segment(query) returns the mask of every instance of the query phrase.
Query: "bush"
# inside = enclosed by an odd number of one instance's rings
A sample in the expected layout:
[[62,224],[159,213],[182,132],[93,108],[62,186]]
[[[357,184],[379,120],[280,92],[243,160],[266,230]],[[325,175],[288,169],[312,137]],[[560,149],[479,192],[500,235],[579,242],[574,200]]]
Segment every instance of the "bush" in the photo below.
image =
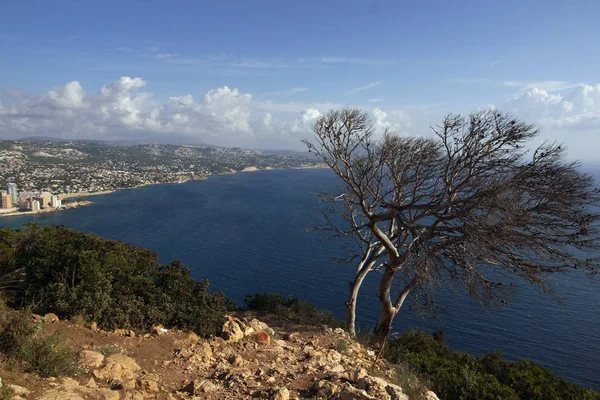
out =
[[10,400],[13,396],[13,391],[7,386],[5,385],[0,388],[0,400]]
[[7,247],[0,247],[0,270],[17,265],[26,267],[23,299],[13,299],[13,304],[32,305],[33,311],[43,314],[51,311],[64,320],[81,316],[87,321],[95,321],[102,329],[113,329],[118,328],[147,331],[154,325],[161,324],[169,328],[189,329],[202,336],[214,335],[220,332],[227,309],[231,305],[222,293],[208,294],[208,281],[198,282],[190,277],[190,271],[178,260],[165,265],[158,264],[158,254],[146,249],[116,241],[106,240],[96,235],[83,233],[61,226],[40,227],[29,223],[21,230],[4,230],[0,233],[5,243],[12,243]]
[[443,335],[439,334],[433,336],[421,331],[409,331],[404,333],[386,347],[385,356],[390,362],[398,364],[406,363],[419,374],[428,378],[431,382],[431,389],[444,399],[470,400],[485,399],[496,400],[513,399],[545,399],[550,400],[569,399],[600,400],[600,393],[570,383],[537,364],[527,360],[512,362],[505,360],[500,353],[490,353],[477,357],[448,349],[443,342]]
[[32,372],[36,373],[42,377],[65,376],[70,376],[74,375],[79,371],[79,367],[75,360],[75,352],[62,344],[63,340],[61,334],[56,332],[50,336],[45,338],[33,337],[26,341],[21,348],[17,356],[22,362],[26,372]]
[[74,352],[63,345],[62,337],[57,332],[48,337],[36,336],[36,330],[32,323],[32,314],[25,310],[14,311],[9,309],[1,302],[0,307],[0,351],[8,361],[26,372],[34,372],[43,377],[74,375],[78,370]]
[[271,294],[263,293],[261,294],[247,295],[245,299],[246,309],[256,311],[267,314],[274,314],[285,318],[297,320],[299,322],[314,325],[327,325],[331,327],[345,327],[344,322],[338,319],[327,310],[322,311],[312,304],[291,296],[286,298],[278,294]]

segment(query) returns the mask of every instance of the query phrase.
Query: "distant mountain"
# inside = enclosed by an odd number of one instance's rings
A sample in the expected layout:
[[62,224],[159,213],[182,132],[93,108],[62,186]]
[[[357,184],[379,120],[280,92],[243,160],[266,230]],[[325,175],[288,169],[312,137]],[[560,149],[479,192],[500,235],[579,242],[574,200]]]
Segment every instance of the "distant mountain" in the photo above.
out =
[[90,142],[103,143],[118,146],[129,146],[153,144],[193,145],[198,145],[214,147],[198,140],[190,140],[190,138],[186,136],[172,136],[167,138],[161,137],[138,139],[103,140],[70,138],[62,138],[46,136],[31,136],[18,139],[16,141],[27,142]]
[[62,142],[71,141],[71,140],[53,137],[43,136],[29,136],[31,137],[26,137],[18,139],[15,141],[28,142]]

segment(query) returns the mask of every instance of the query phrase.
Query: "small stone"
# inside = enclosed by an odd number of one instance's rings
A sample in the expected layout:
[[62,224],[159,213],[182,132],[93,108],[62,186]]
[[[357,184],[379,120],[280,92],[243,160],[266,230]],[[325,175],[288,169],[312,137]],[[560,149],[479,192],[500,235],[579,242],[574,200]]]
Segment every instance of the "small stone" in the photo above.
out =
[[248,364],[248,361],[247,361],[240,356],[239,354],[235,354],[229,358],[229,361],[233,366],[242,367]]
[[256,338],[258,342],[266,345],[270,345],[271,341],[271,339],[268,333],[264,331],[260,331],[256,333]]
[[224,323],[222,330],[221,336],[225,341],[234,343],[239,341],[243,338],[244,334],[242,330],[236,321],[230,320]]
[[158,325],[153,326],[151,330],[153,333],[160,336],[167,332],[167,331],[162,325],[158,324]]
[[87,387],[90,388],[96,388],[98,387],[93,377],[92,376],[86,384]]
[[195,379],[179,391],[188,393],[192,395],[197,395],[203,393],[207,393],[212,392],[218,390],[218,386],[207,380]]

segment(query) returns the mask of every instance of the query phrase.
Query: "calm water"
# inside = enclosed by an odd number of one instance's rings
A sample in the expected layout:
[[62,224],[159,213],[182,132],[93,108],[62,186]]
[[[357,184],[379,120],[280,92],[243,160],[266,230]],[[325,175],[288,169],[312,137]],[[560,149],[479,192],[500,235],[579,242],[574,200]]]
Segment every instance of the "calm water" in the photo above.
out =
[[[209,278],[212,290],[223,291],[238,304],[242,304],[245,294],[261,292],[276,292],[306,299],[342,317],[347,288],[353,272],[352,267],[335,263],[333,258],[340,255],[333,242],[322,242],[315,233],[302,233],[318,206],[313,191],[330,188],[335,182],[333,175],[327,170],[303,170],[299,171],[271,171],[212,177],[207,180],[175,185],[152,186],[90,198],[96,203],[88,207],[37,216],[4,218],[0,221],[4,227],[17,227],[26,222],[36,222],[40,224],[62,224],[109,238],[123,240],[158,251],[163,262],[179,258],[189,267],[196,278]],[[552,284],[563,301],[560,305],[534,288],[523,287],[505,308],[486,312],[460,292],[447,291],[436,298],[446,309],[434,318],[424,318],[409,310],[403,310],[396,320],[395,329],[419,328],[429,330],[443,329],[453,348],[478,354],[489,351],[502,351],[509,359],[530,358],[572,381],[600,389],[600,283],[578,275],[556,277]],[[358,306],[358,321],[364,325],[372,324],[377,316],[378,302],[375,296],[377,275],[373,273],[363,286]]]

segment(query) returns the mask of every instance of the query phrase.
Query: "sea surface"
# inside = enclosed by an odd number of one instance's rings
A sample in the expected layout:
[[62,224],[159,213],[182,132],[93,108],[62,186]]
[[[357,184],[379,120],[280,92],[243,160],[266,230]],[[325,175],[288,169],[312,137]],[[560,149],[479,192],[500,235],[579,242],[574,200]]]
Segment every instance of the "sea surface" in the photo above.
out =
[[[318,215],[319,203],[314,195],[315,191],[331,189],[337,182],[329,170],[273,170],[211,177],[207,180],[167,185],[156,185],[91,197],[93,205],[65,211],[32,216],[1,218],[0,224],[5,227],[18,227],[25,222],[36,222],[43,225],[60,224],[108,238],[126,241],[158,251],[162,262],[179,258],[191,269],[194,278],[209,278],[212,291],[223,291],[240,306],[245,295],[261,292],[275,292],[308,300],[342,318],[349,283],[355,267],[335,262],[342,254],[335,242],[321,240],[320,234],[303,232]],[[509,359],[527,358],[537,362],[575,383],[600,389],[600,279],[590,280],[581,274],[553,275],[551,285],[561,302],[531,286],[522,287],[506,306],[487,311],[457,289],[439,291],[435,299],[444,308],[433,316],[423,316],[411,309],[402,309],[393,328],[398,331],[415,327],[429,331],[443,329],[452,348],[477,354],[490,351],[501,351]],[[359,300],[357,317],[359,325],[367,328],[375,324],[380,305],[375,296],[378,273],[371,273],[364,284]]]

